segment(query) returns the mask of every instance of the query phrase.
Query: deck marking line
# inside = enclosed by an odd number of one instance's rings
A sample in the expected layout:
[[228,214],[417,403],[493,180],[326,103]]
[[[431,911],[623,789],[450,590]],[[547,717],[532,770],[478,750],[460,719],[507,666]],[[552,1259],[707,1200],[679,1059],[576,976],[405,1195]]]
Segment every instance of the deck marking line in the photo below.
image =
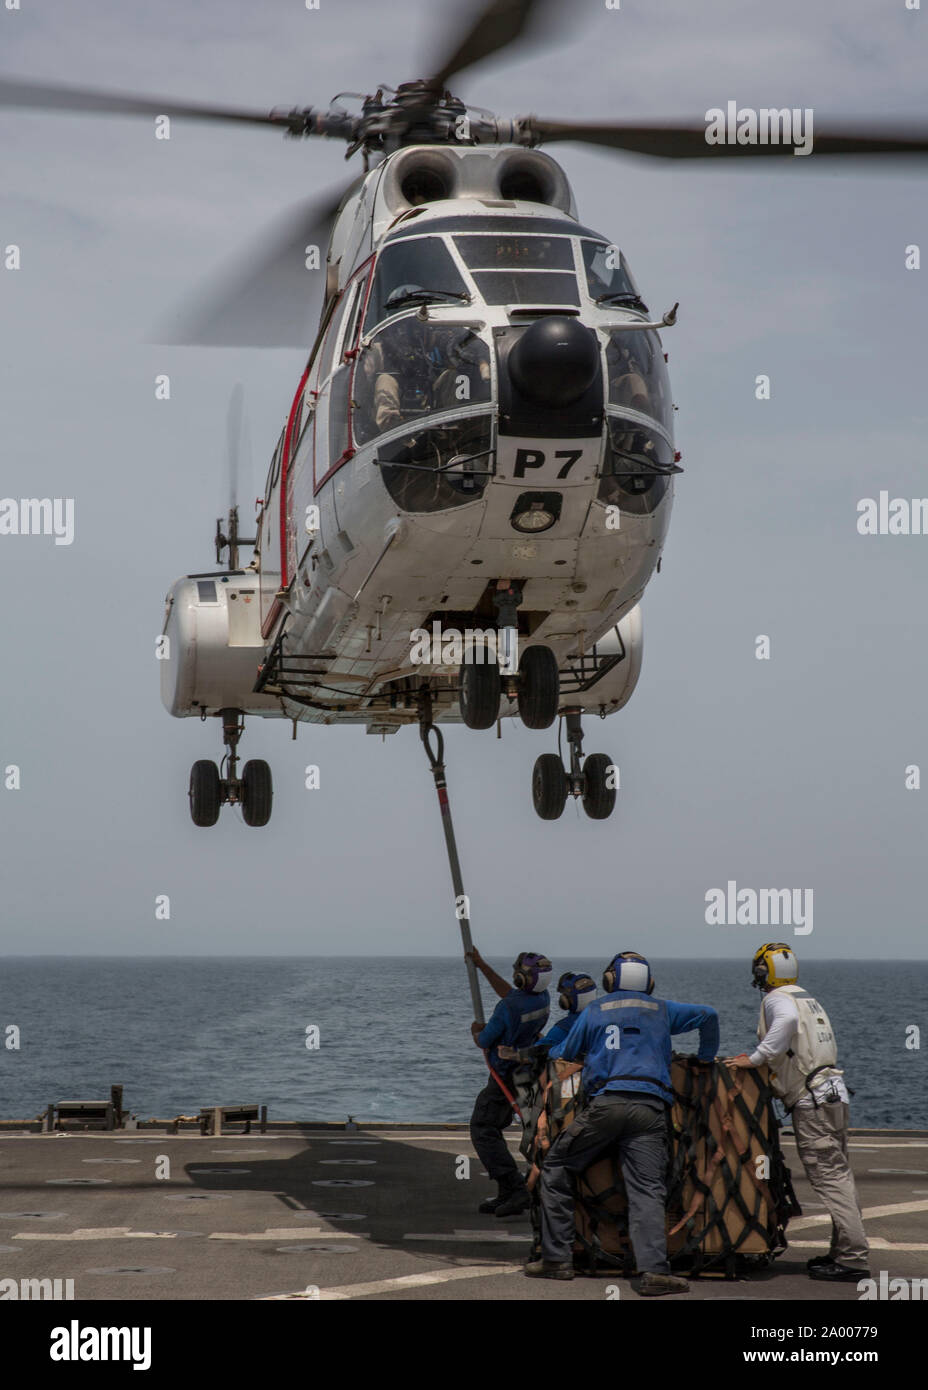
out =
[[323,1301],[342,1300],[367,1296],[373,1294],[395,1292],[465,1279],[481,1278],[495,1275],[522,1273],[523,1265],[511,1265],[495,1264],[490,1265],[448,1268],[365,1283],[339,1286],[320,1290],[319,1298]]
[[532,1241],[532,1235],[525,1233],[457,1229],[451,1233],[420,1233],[404,1234],[403,1241],[434,1242],[507,1243],[526,1243]]
[[[928,1243],[892,1242],[880,1237],[868,1237],[868,1243],[871,1251],[878,1250],[890,1253],[903,1252],[921,1252],[928,1251]],[[799,1249],[829,1249],[830,1242],[822,1241],[801,1240],[789,1242],[789,1247]]]
[[337,1239],[357,1240],[369,1238],[369,1233],[350,1231],[332,1231],[319,1227],[307,1227],[293,1228],[273,1228],[260,1232],[210,1232],[209,1239],[237,1241],[258,1241],[299,1239],[301,1242],[311,1238],[317,1238],[326,1242]]
[[121,1239],[176,1239],[176,1232],[133,1231],[130,1227],[116,1227],[114,1228],[79,1228],[72,1232],[64,1233],[41,1233],[29,1231],[15,1234],[14,1239],[38,1241],[75,1241]]
[[[920,1201],[865,1208],[861,1213],[863,1219],[876,1219],[882,1217],[909,1214],[928,1211],[928,1201]],[[788,1224],[788,1231],[803,1229],[811,1226],[830,1223],[831,1219],[830,1214],[816,1215],[791,1219]]]

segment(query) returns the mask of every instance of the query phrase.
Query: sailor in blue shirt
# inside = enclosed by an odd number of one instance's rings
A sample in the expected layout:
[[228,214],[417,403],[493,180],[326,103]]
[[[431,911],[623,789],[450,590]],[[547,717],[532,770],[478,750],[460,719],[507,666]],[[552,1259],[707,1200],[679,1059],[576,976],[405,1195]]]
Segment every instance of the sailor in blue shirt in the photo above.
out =
[[715,1009],[653,998],[654,983],[648,962],[636,952],[625,952],[613,958],[603,975],[604,995],[580,1013],[564,1041],[550,1049],[549,1058],[568,1062],[582,1058],[586,1107],[553,1143],[545,1159],[539,1184],[541,1209],[541,1258],[525,1265],[529,1277],[573,1278],[572,1252],[575,1228],[574,1178],[615,1145],[628,1195],[629,1231],[639,1275],[635,1291],[647,1296],[687,1291],[687,1282],[670,1274],[665,1235],[667,1109],[673,1098],[670,1073],[672,1035],[700,1029],[699,1059],[708,1062],[715,1058],[719,1041],[718,1017]]
[[590,975],[565,972],[558,980],[558,1006],[566,1011],[539,1040],[538,1045],[551,1048],[563,1042],[576,1021],[578,1015],[589,1004],[593,1002],[596,996],[596,986]]
[[472,1024],[472,1034],[477,1045],[488,1052],[488,1061],[492,1074],[476,1100],[470,1124],[471,1139],[489,1177],[497,1183],[498,1195],[481,1203],[479,1211],[503,1217],[517,1215],[528,1209],[531,1200],[522,1175],[507,1146],[503,1131],[512,1121],[513,1107],[505,1092],[516,1064],[515,1053],[536,1043],[547,1022],[550,1002],[547,987],[552,975],[551,961],[536,953],[520,953],[513,965],[513,986],[509,985],[483,961],[475,947],[471,957],[501,998],[494,1012],[483,1028],[477,1023]]

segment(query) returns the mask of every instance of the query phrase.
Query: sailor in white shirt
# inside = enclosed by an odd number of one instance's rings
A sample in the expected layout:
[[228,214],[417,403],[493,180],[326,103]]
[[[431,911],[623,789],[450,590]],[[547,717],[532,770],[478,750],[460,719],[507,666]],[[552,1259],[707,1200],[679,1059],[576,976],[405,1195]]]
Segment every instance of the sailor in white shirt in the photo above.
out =
[[828,1016],[820,1004],[797,985],[798,963],[789,945],[769,942],[758,950],[752,962],[753,984],[763,992],[758,1029],[758,1046],[752,1053],[726,1059],[730,1068],[770,1065],[772,1086],[792,1117],[798,1154],[811,1184],[832,1218],[832,1237],[828,1255],[811,1259],[807,1265],[811,1279],[850,1283],[868,1276],[869,1251],[848,1154],[849,1095],[837,1062],[836,1042]]

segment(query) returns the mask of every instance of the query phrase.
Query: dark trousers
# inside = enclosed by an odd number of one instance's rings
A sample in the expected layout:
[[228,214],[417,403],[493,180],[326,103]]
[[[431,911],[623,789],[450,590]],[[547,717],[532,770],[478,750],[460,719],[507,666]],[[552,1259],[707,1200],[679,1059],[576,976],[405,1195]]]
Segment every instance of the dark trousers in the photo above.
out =
[[490,1178],[498,1183],[500,1193],[508,1193],[524,1185],[524,1181],[501,1133],[511,1123],[513,1111],[510,1103],[492,1077],[476,1099],[470,1123],[470,1132],[473,1145]]
[[552,1145],[542,1168],[540,1184],[542,1254],[545,1261],[571,1263],[575,1229],[575,1200],[574,1179],[613,1146],[617,1152],[628,1197],[629,1232],[639,1272],[669,1273],[665,1229],[666,1174],[667,1158],[665,1105],[656,1097],[604,1092],[594,1099]]

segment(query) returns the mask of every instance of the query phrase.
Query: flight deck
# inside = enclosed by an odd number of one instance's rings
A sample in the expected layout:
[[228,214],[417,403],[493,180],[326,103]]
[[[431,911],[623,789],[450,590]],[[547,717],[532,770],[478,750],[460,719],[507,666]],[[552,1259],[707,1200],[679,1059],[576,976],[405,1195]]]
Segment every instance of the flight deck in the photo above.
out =
[[[629,1281],[613,1270],[564,1282],[526,1279],[520,1270],[532,1244],[528,1217],[500,1220],[478,1214],[477,1205],[494,1190],[480,1169],[465,1125],[268,1123],[265,1132],[206,1134],[154,1122],[132,1130],[35,1132],[28,1125],[0,1124],[0,1279],[62,1281],[59,1295],[80,1300],[519,1300],[638,1300]],[[872,1278],[916,1280],[928,1273],[928,1130],[851,1130],[851,1157],[871,1250]],[[670,1300],[789,1300],[858,1302],[858,1287],[814,1282],[804,1273],[807,1258],[827,1251],[830,1220],[811,1192],[788,1129],[780,1138],[803,1214],[788,1222],[788,1249],[769,1266],[733,1280],[707,1275],[691,1281],[690,1292]],[[506,1132],[517,1160],[519,1129]]]

